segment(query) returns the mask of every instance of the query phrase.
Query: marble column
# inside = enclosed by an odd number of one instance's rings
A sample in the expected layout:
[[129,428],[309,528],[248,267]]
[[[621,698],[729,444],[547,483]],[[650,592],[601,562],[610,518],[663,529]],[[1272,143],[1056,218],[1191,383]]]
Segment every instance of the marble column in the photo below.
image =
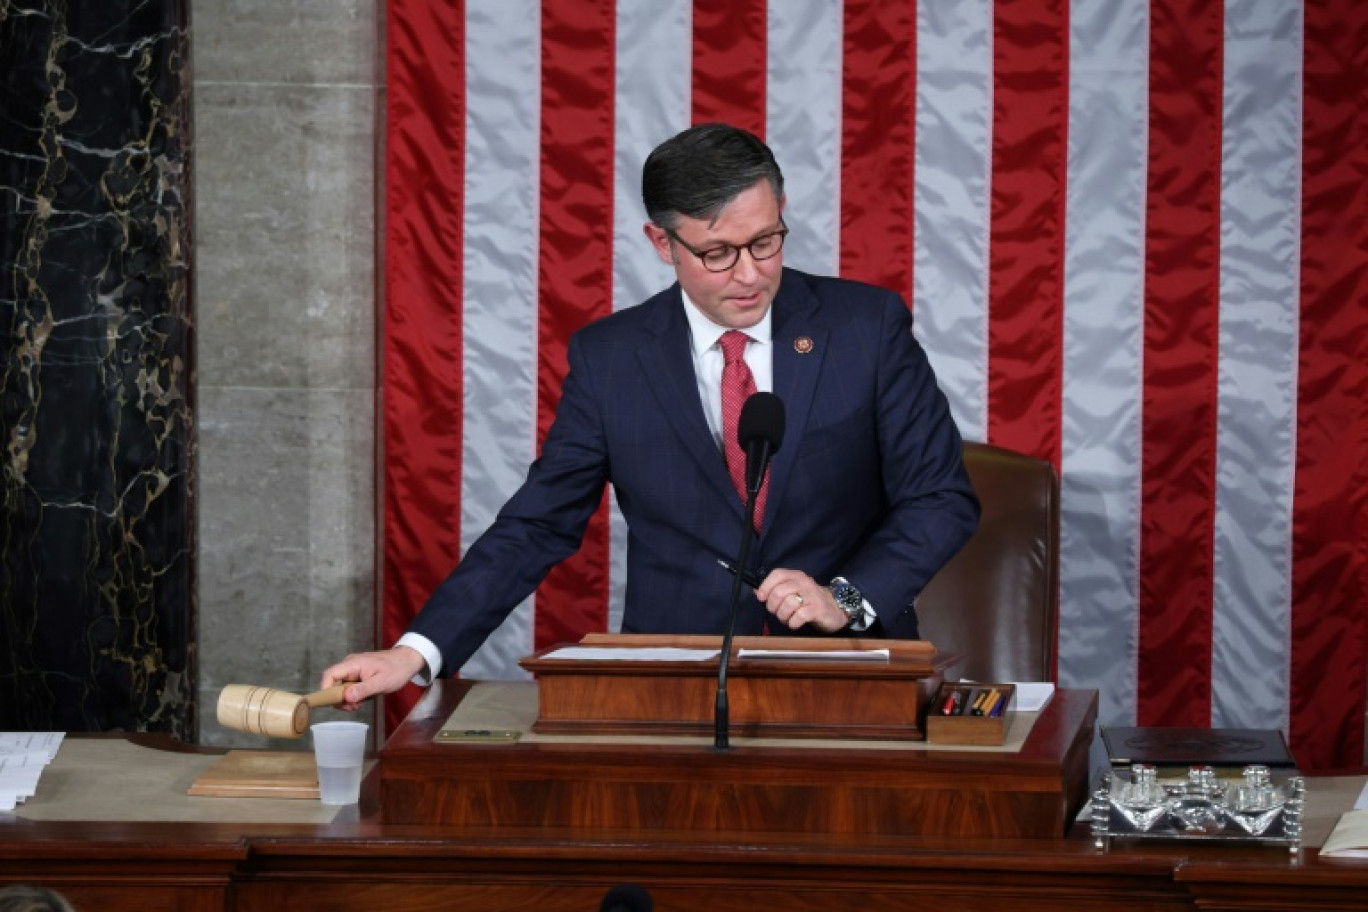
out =
[[195,729],[192,314],[190,308],[190,198],[189,0],[0,0],[0,315],[4,329],[0,375],[0,432],[3,436],[3,507],[0,511],[0,730],[152,730],[192,737]]

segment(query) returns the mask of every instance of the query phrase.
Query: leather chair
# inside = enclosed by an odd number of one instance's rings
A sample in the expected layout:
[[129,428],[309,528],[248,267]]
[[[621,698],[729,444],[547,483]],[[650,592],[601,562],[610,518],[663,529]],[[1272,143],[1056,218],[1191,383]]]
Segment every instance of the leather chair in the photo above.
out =
[[916,602],[920,635],[942,651],[964,655],[963,662],[946,670],[948,678],[1000,683],[1053,680],[1058,606],[1059,480],[1052,463],[983,443],[965,442],[964,463],[981,503],[981,524],[967,543],[925,587]]

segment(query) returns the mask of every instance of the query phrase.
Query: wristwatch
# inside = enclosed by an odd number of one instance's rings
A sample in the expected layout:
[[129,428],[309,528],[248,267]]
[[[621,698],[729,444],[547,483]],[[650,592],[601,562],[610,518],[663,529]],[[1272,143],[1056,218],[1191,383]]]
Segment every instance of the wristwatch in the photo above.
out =
[[845,613],[847,620],[847,626],[864,617],[864,600],[860,591],[846,579],[842,577],[834,577],[828,587],[832,594],[837,606]]

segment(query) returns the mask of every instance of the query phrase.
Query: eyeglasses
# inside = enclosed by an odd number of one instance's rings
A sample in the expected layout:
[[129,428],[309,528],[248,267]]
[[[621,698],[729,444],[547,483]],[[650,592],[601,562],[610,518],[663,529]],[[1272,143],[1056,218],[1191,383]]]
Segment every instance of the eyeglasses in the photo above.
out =
[[724,244],[701,251],[691,246],[670,229],[664,229],[667,235],[700,260],[707,271],[716,273],[724,272],[734,267],[738,260],[742,249],[747,250],[753,260],[762,261],[776,256],[782,248],[788,229],[781,219],[781,228],[777,231],[762,235],[745,244],[738,246]]

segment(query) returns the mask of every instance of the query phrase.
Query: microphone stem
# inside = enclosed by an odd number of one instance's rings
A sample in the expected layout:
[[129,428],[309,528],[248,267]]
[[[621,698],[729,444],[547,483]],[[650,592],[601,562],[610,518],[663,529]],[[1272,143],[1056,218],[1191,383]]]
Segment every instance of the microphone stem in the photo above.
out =
[[756,505],[756,491],[748,491],[743,532],[737,566],[738,570],[733,576],[728,624],[724,635],[720,657],[714,722],[715,734],[715,748],[719,750],[729,749],[729,709],[727,693],[727,674],[739,607],[743,571],[749,564],[749,554],[752,542],[755,537],[754,520]]

